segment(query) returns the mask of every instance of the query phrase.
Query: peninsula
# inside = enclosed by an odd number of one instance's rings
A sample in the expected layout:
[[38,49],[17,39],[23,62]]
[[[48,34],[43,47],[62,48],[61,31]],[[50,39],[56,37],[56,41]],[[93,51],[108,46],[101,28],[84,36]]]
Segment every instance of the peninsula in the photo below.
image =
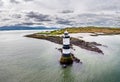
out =
[[[62,38],[61,34],[63,34],[66,29],[69,33],[92,33],[91,37],[92,36],[105,35],[113,35],[120,34],[120,28],[114,28],[100,27],[71,27],[72,28],[57,29],[59,30],[49,31],[36,33],[28,35],[25,36],[27,37],[41,39],[47,40],[58,44],[62,44],[62,40],[61,36]],[[99,46],[103,46],[102,44],[94,42],[88,42],[81,39],[76,38],[72,37],[71,38],[71,48],[73,44],[74,45],[87,50],[96,52],[101,54],[105,54],[104,53],[100,48],[97,47]]]

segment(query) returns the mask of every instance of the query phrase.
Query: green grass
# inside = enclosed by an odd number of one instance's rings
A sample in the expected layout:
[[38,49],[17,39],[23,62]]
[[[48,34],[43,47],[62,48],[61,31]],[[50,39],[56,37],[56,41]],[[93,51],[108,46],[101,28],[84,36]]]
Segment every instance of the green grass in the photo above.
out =
[[89,27],[73,27],[67,28],[56,30],[49,32],[42,32],[38,33],[41,34],[54,35],[58,35],[63,34],[66,29],[69,33],[103,33],[107,34],[114,33],[120,33],[120,28],[116,28],[104,27],[97,27],[91,26]]

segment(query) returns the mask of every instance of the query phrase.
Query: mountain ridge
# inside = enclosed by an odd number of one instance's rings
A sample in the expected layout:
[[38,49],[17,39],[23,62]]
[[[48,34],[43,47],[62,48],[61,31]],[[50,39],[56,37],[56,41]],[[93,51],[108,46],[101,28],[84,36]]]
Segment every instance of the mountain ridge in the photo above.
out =
[[37,26],[33,27],[27,26],[4,26],[0,27],[1,32],[2,31],[7,30],[35,30],[48,29],[56,29],[56,27],[49,27],[51,28],[44,26]]

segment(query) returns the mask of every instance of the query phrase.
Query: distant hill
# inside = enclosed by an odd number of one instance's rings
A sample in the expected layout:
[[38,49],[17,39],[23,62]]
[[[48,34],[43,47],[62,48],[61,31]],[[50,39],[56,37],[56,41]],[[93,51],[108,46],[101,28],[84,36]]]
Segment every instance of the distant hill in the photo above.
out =
[[0,30],[3,30],[1,31],[6,30],[36,30],[49,29],[57,29],[55,27],[47,28],[49,27],[41,26],[34,27],[24,26],[2,26],[1,28],[0,26]]

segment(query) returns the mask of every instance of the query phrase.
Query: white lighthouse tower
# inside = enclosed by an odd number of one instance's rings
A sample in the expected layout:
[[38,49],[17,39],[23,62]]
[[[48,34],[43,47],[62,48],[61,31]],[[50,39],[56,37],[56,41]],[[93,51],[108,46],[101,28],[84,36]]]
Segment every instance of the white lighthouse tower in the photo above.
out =
[[62,56],[60,60],[61,65],[62,64],[64,64],[68,65],[73,63],[73,61],[71,55],[70,42],[70,37],[68,32],[66,31],[65,30],[63,37],[63,45],[62,52]]

